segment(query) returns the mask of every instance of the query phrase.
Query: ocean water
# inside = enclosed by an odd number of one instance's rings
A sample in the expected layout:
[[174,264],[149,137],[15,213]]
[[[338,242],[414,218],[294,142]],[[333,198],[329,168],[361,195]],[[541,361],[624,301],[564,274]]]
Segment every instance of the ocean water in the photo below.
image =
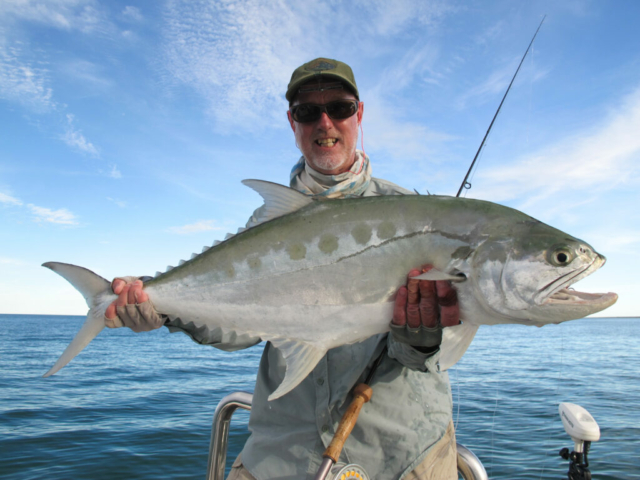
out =
[[[61,353],[82,323],[84,317],[19,315],[0,315],[0,480],[201,479],[205,476],[212,417],[218,401],[225,395],[237,390],[252,391],[261,346],[232,354],[196,344],[183,334],[169,334],[166,329],[137,335],[127,329],[105,330],[66,369],[47,379],[40,378]],[[539,328],[510,325],[481,328],[465,357],[450,372],[458,441],[472,450],[483,462],[491,479],[567,479],[568,463],[557,456],[560,448],[573,446],[558,417],[558,404],[563,401],[581,404],[593,415],[601,428],[601,440],[592,444],[590,462],[594,480],[640,479],[640,318],[587,319]],[[247,439],[247,414],[241,411],[233,418],[227,467]]]

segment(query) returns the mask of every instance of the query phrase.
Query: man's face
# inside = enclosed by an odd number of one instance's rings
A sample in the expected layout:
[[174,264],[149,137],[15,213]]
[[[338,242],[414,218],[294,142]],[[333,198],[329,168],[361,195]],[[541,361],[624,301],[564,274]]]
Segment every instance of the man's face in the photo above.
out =
[[[355,161],[355,156],[358,130],[363,114],[363,103],[359,102],[358,112],[349,118],[338,120],[331,119],[324,111],[319,120],[308,123],[299,123],[293,120],[290,110],[287,112],[289,121],[294,133],[296,142],[309,165],[318,172],[329,175],[334,175],[348,171]],[[317,91],[299,93],[292,105],[311,103],[323,105],[336,100],[356,100],[355,96],[347,89]]]

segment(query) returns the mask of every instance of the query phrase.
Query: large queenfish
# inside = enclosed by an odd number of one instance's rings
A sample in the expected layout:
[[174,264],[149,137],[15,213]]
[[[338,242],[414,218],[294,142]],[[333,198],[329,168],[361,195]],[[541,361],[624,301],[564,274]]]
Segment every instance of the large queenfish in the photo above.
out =
[[[358,342],[389,330],[395,292],[406,280],[406,272],[424,263],[432,264],[434,269],[418,278],[456,281],[462,324],[445,329],[439,363],[443,370],[460,360],[480,325],[512,323],[540,326],[584,317],[607,308],[617,300],[617,294],[586,294],[567,288],[597,270],[606,260],[586,243],[511,208],[485,201],[432,195],[384,196],[317,201],[285,186],[256,180],[243,181],[265,199],[259,224],[237,234],[147,281],[145,289],[157,311],[198,328],[218,327],[226,331],[256,336],[277,346],[286,361],[286,377],[270,399],[284,395],[300,383],[330,348]],[[61,369],[104,328],[104,312],[115,297],[107,280],[84,268],[52,262],[43,264],[63,276],[83,294],[90,309],[83,327],[45,377]]]

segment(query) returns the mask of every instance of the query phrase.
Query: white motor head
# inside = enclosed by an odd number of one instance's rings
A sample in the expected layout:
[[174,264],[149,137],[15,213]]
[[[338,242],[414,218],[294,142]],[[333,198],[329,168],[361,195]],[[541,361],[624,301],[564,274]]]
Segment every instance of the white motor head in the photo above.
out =
[[567,433],[571,436],[577,447],[585,441],[598,441],[600,438],[600,430],[598,425],[594,418],[589,413],[586,409],[578,405],[570,403],[561,403],[559,406],[559,413],[564,427]]

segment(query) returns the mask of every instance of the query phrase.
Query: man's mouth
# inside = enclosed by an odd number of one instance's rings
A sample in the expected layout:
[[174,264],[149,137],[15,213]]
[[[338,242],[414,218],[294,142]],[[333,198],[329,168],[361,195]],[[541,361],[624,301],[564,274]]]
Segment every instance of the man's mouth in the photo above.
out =
[[336,138],[325,138],[323,139],[319,139],[315,140],[315,143],[321,147],[332,147],[337,143],[338,139]]

